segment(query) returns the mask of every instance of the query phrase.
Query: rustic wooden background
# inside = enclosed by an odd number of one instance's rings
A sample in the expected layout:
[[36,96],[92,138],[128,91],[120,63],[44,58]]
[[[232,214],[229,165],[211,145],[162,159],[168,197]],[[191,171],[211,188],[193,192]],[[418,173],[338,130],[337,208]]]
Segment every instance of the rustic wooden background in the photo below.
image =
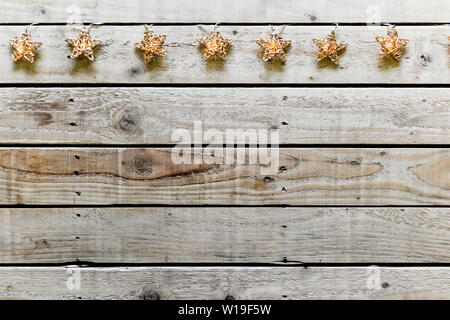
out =
[[[198,0],[60,1],[0,0],[0,297],[7,299],[182,299],[308,299],[313,298],[450,299],[450,51],[447,38],[450,34],[450,2],[446,0],[413,1],[327,0]],[[254,165],[175,165],[170,162],[171,131],[178,128],[191,129],[195,120],[203,121],[204,128],[280,129],[280,171],[273,175],[261,176]],[[93,64],[68,60],[70,49],[63,40],[77,33],[65,24],[78,13],[84,23],[105,23],[91,33],[103,42]],[[202,34],[196,24],[212,24],[222,22],[221,31],[235,40],[226,64],[203,62],[195,39]],[[268,24],[289,24],[284,35],[293,42],[286,65],[261,62],[255,39],[269,31]],[[401,36],[411,39],[402,62],[377,61],[378,45],[373,37],[385,33],[385,26],[366,26],[379,18],[384,23],[396,23]],[[143,36],[143,23],[154,23],[157,33],[167,33],[168,57],[146,65],[131,44]],[[42,23],[31,31],[34,39],[44,42],[35,64],[11,63],[9,41],[32,22]],[[339,22],[338,38],[349,44],[338,65],[315,63],[313,37],[324,37]],[[66,284],[71,267],[81,271],[81,288],[72,290]],[[379,265],[380,287],[367,286],[373,265]]]

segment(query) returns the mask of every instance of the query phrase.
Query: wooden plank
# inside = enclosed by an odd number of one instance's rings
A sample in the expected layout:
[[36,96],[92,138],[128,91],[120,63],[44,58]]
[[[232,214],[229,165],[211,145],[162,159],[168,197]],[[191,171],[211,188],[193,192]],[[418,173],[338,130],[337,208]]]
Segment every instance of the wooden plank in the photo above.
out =
[[104,26],[92,31],[93,37],[104,41],[93,64],[83,60],[69,60],[71,49],[64,40],[76,35],[76,31],[66,26],[46,26],[36,27],[33,34],[36,40],[44,42],[36,62],[32,65],[22,62],[13,64],[10,60],[10,48],[8,41],[22,32],[24,27],[2,26],[0,34],[0,83],[8,84],[23,83],[143,83],[214,84],[218,83],[281,84],[357,84],[361,83],[378,84],[448,84],[450,80],[447,40],[449,28],[445,26],[418,27],[406,26],[397,28],[401,36],[410,39],[404,59],[399,63],[387,59],[380,61],[377,57],[380,45],[375,41],[375,36],[386,33],[386,27],[344,26],[339,28],[338,39],[349,43],[348,49],[341,56],[339,67],[328,61],[320,63],[316,62],[316,47],[311,39],[325,37],[333,27],[327,26],[306,27],[302,26],[288,27],[285,32],[285,37],[293,41],[286,65],[275,62],[262,62],[260,49],[255,40],[260,36],[266,36],[269,30],[268,26],[228,26],[221,28],[224,35],[235,39],[227,61],[208,63],[203,60],[196,38],[203,34],[197,26],[188,26],[156,27],[155,32],[168,34],[167,45],[168,56],[145,65],[141,55],[132,44],[143,37],[143,26]]
[[357,22],[361,23],[382,22],[450,22],[450,7],[448,1],[444,0],[415,1],[399,0],[395,1],[383,0],[376,1],[366,0],[353,1],[349,0],[328,1],[324,0],[317,0],[313,2],[306,0],[270,1],[256,0],[203,0],[187,1],[167,0],[163,2],[155,0],[135,0],[121,1],[117,0],[109,1],[105,0],[89,1],[57,1],[41,0],[37,1],[21,0],[10,1],[0,0],[0,7],[3,14],[0,18],[0,23],[29,23],[37,21],[51,23],[63,23],[80,18],[84,21],[97,22],[105,22],[176,23],[202,23],[206,22],[251,23],[316,23]]
[[[170,138],[175,129],[193,130],[195,121],[201,120],[203,129],[279,129],[280,143],[292,144],[319,143],[334,144],[338,143],[393,144],[450,144],[450,100],[449,89],[441,88],[135,88],[0,88],[0,143],[61,143],[80,144],[84,143],[105,144],[166,144],[177,143]],[[214,142],[205,135],[203,143],[208,144]]]
[[[368,268],[364,267],[311,267],[306,269],[299,267],[132,267],[96,268],[42,267],[0,267],[0,296],[4,299],[211,299],[221,300],[231,296],[236,299],[393,299],[447,299],[450,295],[450,267],[427,267],[405,268],[384,267],[378,268],[373,266]],[[73,279],[78,279],[78,274],[72,274],[79,271],[79,290],[74,285]]]
[[148,208],[40,208],[0,209],[0,263],[16,264],[33,263],[67,263],[78,261],[103,263],[325,263],[450,263],[450,249],[447,242],[450,237],[450,209],[446,208],[254,208],[250,207],[232,208],[152,207]]
[[[249,160],[249,154],[237,154],[235,149],[204,150],[174,149],[120,149],[66,148],[36,149],[2,148],[0,152],[0,204],[7,204],[149,204],[202,205],[206,204],[247,205],[420,205],[428,204],[450,205],[450,149],[431,149],[364,149],[340,148],[336,149],[282,148],[277,156],[276,150],[266,158],[260,156],[256,159]],[[182,150],[185,161],[179,158]]]

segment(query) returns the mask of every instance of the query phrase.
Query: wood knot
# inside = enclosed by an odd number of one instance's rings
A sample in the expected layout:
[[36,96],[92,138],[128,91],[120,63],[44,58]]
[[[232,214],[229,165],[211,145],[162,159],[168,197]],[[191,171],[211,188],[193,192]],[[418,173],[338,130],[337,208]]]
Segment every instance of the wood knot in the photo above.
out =
[[121,165],[124,170],[122,172],[122,176],[134,179],[146,179],[153,175],[154,170],[158,170],[158,159],[153,159],[154,154],[150,151],[143,149],[130,149],[122,151],[121,161]]
[[158,292],[151,289],[145,289],[145,287],[140,296],[140,298],[143,300],[161,300],[161,298]]
[[141,73],[141,69],[137,67],[132,67],[129,69],[129,73],[132,75],[136,75]]
[[426,66],[432,63],[432,59],[431,55],[427,54],[422,54],[420,57],[420,63],[422,66]]
[[136,134],[140,132],[140,119],[139,117],[136,113],[129,110],[126,110],[121,113],[120,114],[115,122],[114,127],[119,130],[126,133],[131,134]]
[[153,170],[152,167],[153,163],[152,159],[148,155],[143,152],[138,151],[136,155],[133,157],[131,157],[122,163],[127,171],[128,172],[134,176],[135,175],[139,176],[152,174]]
[[150,158],[146,157],[136,157],[135,161],[134,162],[134,167],[133,167],[136,172],[142,174],[151,174],[153,171],[152,167],[151,169],[152,164],[152,160]]
[[35,249],[48,248],[49,248],[49,244],[47,240],[46,239],[43,239],[35,241]]

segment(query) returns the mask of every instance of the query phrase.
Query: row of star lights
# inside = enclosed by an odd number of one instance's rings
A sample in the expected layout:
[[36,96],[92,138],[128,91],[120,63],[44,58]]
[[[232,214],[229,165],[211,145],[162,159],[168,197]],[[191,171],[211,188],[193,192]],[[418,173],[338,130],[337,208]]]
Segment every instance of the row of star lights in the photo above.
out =
[[[215,60],[225,60],[232,40],[221,36],[219,31],[214,30],[207,35],[198,39],[203,51],[204,59],[208,61]],[[135,47],[143,51],[144,62],[148,63],[156,57],[163,57],[168,55],[163,47],[167,35],[156,35],[147,25],[143,40],[135,43]],[[272,32],[269,38],[265,39],[258,39],[256,42],[262,47],[263,53],[262,59],[267,62],[276,58],[285,63],[286,59],[285,49],[291,44],[291,41],[282,39],[279,33]],[[388,31],[386,36],[377,36],[376,40],[380,43],[381,47],[379,58],[390,57],[400,61],[402,54],[402,48],[406,46],[409,40],[400,38],[394,25]],[[23,59],[30,63],[34,62],[35,55],[34,51],[38,49],[43,43],[31,40],[31,36],[28,27],[20,39],[10,40],[10,44],[13,48],[12,61],[17,61]],[[89,29],[81,31],[77,38],[73,38],[65,40],[74,48],[70,57],[73,59],[85,56],[87,58],[92,61],[94,60],[94,48],[102,41],[93,39],[90,34]],[[325,39],[313,39],[318,48],[317,57],[318,61],[328,58],[337,65],[339,52],[345,48],[346,44],[337,41],[334,29]]]

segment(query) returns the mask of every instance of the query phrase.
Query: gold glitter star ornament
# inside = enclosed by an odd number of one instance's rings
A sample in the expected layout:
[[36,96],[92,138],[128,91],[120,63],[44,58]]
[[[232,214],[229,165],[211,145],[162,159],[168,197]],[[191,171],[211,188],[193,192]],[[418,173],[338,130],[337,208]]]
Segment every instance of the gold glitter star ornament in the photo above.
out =
[[24,59],[30,63],[34,63],[35,55],[34,51],[38,49],[42,44],[42,42],[34,41],[31,40],[31,36],[28,27],[22,34],[20,39],[9,40],[9,42],[14,51],[12,55],[12,61],[15,62]]
[[286,62],[287,58],[286,59],[285,49],[291,44],[291,40],[285,40],[280,37],[279,33],[271,32],[269,39],[265,39],[259,38],[261,39],[256,40],[257,44],[263,49],[263,55],[262,57],[263,61],[269,61],[275,59],[273,58],[277,58],[282,62]]
[[391,56],[393,58],[398,61],[402,58],[402,51],[409,41],[408,39],[403,39],[398,37],[398,32],[393,25],[388,31],[386,36],[377,36],[376,41],[380,43],[381,49],[379,55],[379,59]]
[[336,33],[334,29],[325,39],[313,39],[313,43],[314,42],[318,48],[317,55],[317,61],[320,61],[324,59],[329,58],[333,63],[338,64],[338,56],[340,51],[346,48],[346,44],[341,42],[336,42]]
[[167,55],[166,50],[162,47],[166,39],[166,35],[158,35],[153,32],[148,25],[145,25],[146,30],[144,34],[144,40],[135,43],[135,47],[145,52],[143,55],[145,63],[149,63],[153,58],[160,57],[164,57]]
[[225,60],[226,58],[228,48],[232,41],[231,39],[221,36],[219,31],[214,30],[206,36],[197,39],[202,47],[203,56],[206,61],[219,60]]
[[94,48],[102,42],[102,41],[93,39],[90,34],[89,29],[81,30],[81,31],[77,38],[71,38],[66,40],[73,48],[70,58],[75,59],[81,56],[87,57],[90,61],[94,61]]

